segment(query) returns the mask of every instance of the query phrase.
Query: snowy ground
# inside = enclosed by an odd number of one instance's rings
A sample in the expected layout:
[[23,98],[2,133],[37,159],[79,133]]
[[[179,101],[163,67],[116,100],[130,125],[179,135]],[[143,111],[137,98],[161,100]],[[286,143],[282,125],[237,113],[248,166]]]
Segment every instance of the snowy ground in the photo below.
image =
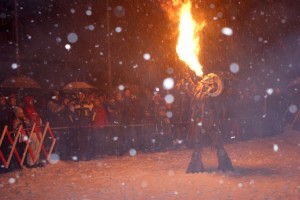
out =
[[0,174],[0,187],[1,199],[37,199],[41,200],[50,199],[160,199],[203,199],[207,200],[214,199],[288,199],[292,200],[300,199],[300,132],[287,130],[284,134],[270,138],[262,138],[249,141],[240,141],[225,146],[231,158],[236,171],[228,173],[223,173],[216,170],[217,164],[215,153],[209,148],[203,149],[203,159],[205,168],[207,172],[198,174],[185,174],[191,155],[191,150],[185,149],[178,151],[174,151],[159,153],[145,154],[137,152],[135,156],[112,157],[100,158],[96,160],[81,162],[61,161],[56,164],[48,164],[45,168],[27,169],[4,174]]

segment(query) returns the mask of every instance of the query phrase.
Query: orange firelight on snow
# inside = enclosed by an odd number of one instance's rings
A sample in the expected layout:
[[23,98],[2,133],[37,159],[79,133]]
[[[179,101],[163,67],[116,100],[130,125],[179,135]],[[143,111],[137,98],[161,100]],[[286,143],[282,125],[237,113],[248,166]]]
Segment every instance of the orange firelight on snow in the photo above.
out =
[[[189,67],[189,68],[195,72],[197,76],[201,76],[203,75],[202,66],[199,61],[198,57],[200,50],[200,44],[199,46],[200,39],[198,34],[204,27],[206,22],[202,22],[201,25],[197,24],[197,23],[193,18],[191,11],[191,4],[190,0],[189,0],[185,3],[182,3],[180,8],[179,15],[179,35],[177,44],[176,49],[176,51],[179,57],[179,59],[186,63]],[[173,4],[176,5],[180,4],[177,0],[173,0]]]

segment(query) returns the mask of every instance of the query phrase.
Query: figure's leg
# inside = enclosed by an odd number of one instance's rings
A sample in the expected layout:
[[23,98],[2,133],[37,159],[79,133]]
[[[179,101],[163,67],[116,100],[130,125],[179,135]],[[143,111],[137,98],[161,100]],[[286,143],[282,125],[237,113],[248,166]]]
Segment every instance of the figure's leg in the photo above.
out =
[[202,159],[200,148],[195,148],[192,154],[191,160],[186,171],[186,173],[199,173],[204,171],[204,169]]
[[201,148],[201,141],[200,137],[202,137],[202,133],[201,135],[199,129],[197,133],[197,137],[195,137],[194,149],[192,155],[191,160],[186,171],[186,173],[199,173],[204,171],[203,162],[202,163]]
[[211,129],[210,133],[212,134],[210,135],[212,142],[212,147],[213,145],[216,149],[216,152],[218,160],[218,170],[220,170],[224,172],[227,171],[233,171],[234,169],[232,165],[231,159],[229,158],[228,154],[225,149],[222,143],[222,139],[220,130],[218,129]]
[[220,170],[224,172],[227,171],[233,171],[234,169],[232,165],[232,163],[228,155],[228,154],[222,145],[216,147],[216,151],[218,159],[218,170]]

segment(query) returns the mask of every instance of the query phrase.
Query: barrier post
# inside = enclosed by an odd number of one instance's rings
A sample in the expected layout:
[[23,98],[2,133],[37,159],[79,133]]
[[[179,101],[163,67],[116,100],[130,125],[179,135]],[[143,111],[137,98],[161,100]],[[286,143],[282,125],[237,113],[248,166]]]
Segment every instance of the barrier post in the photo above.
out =
[[[35,130],[36,135],[39,141],[39,145],[42,145],[41,146],[41,150],[43,150],[43,152],[46,158],[48,157],[48,154],[45,147],[43,143],[44,141],[44,139],[42,140],[43,133],[41,133],[41,135],[39,130]],[[39,147],[38,145],[38,150],[39,148]],[[38,154],[35,155],[38,156]]]
[[49,122],[47,122],[47,124],[48,126],[44,128],[46,129],[47,127],[47,131],[48,130],[53,141],[51,145],[51,147],[49,151],[48,160],[50,160],[50,155],[51,155],[54,148],[56,142],[56,138],[54,136],[50,127]]
[[44,129],[41,140],[38,147],[38,151],[36,152],[40,152],[42,147],[43,147],[43,142],[47,133],[48,130],[52,139],[52,142],[49,152],[45,153],[45,155],[48,162],[50,159],[50,157],[54,148],[54,146],[56,142],[56,140],[53,134],[49,125],[49,122],[47,122]]
[[[36,152],[40,152],[43,145],[43,141],[44,141],[47,130],[47,128],[49,124],[49,122],[47,122],[43,132],[42,137],[39,143],[38,147],[38,151]],[[48,156],[49,157],[46,153],[45,155],[47,160],[48,160]],[[35,162],[37,161],[36,159]]]
[[8,131],[8,126],[5,126],[1,136],[0,142],[0,146],[1,148],[5,135],[6,135],[10,144],[12,145],[11,151],[9,152],[9,156],[7,160],[5,158],[5,154],[4,156],[0,148],[0,157],[6,169],[7,168],[8,168],[12,157],[14,152],[17,158],[19,163],[21,166],[22,167],[21,163],[21,159],[19,154],[16,148],[17,143],[19,135],[20,135],[21,131],[18,131],[14,141],[12,139],[9,132]]
[[[8,126],[6,125],[3,130],[1,135],[0,142],[0,146],[1,148],[2,144],[5,134],[7,130]],[[5,166],[6,166],[6,162],[7,163],[1,150],[0,148],[0,157],[4,165]]]
[[[27,151],[29,151],[30,155],[33,161],[34,159],[35,161],[35,155],[33,155],[32,151],[29,145],[30,145],[30,141],[33,133],[33,131],[35,127],[35,123],[34,123],[31,130],[29,135],[27,141],[24,142],[26,142],[26,146],[23,152],[21,164],[22,166],[24,162],[26,157]],[[22,125],[20,128],[21,131],[21,127],[23,129]]]
[[[34,162],[37,162],[38,156],[41,152],[42,149],[47,160],[48,161],[50,160],[50,156],[54,148],[56,141],[56,140],[49,125],[49,122],[47,122],[44,129],[41,138],[40,132],[36,132],[36,124],[34,123],[30,130],[30,132],[26,141],[24,141],[26,144],[25,148],[22,154],[22,158],[20,158],[19,152],[18,152],[16,147],[24,129],[22,125],[19,127],[15,136],[14,140],[13,140],[8,131],[8,126],[5,126],[2,132],[0,139],[0,147],[1,147],[5,136],[7,136],[9,142],[12,146],[8,156],[7,161],[0,148],[0,158],[4,164],[5,168],[8,168],[12,158],[13,154],[15,154],[18,160],[20,166],[23,167],[24,162],[28,152],[30,154],[29,155]],[[49,152],[47,152],[45,147],[43,143],[47,133],[48,131],[50,135],[52,140],[51,146]],[[30,143],[34,133],[37,137],[39,141],[37,148],[34,153],[32,148],[31,150]]]
[[18,131],[16,135],[15,140],[13,141],[8,132],[7,130],[5,133],[7,136],[9,140],[12,145],[12,149],[11,150],[8,158],[5,167],[8,168],[13,154],[15,152],[16,155],[18,159],[20,165],[22,166],[22,163],[20,163],[20,158],[18,153],[16,149],[15,148],[18,141],[18,139],[21,133],[21,130],[22,126],[21,126]]
[[3,130],[2,133],[0,141],[0,147],[1,147],[5,134],[8,128],[8,126],[6,125]]

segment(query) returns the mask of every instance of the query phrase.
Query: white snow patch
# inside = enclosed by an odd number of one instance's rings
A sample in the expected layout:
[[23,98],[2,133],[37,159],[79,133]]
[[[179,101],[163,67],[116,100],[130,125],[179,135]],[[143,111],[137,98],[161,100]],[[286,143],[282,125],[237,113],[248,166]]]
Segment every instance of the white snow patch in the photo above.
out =
[[173,78],[169,77],[169,78],[164,79],[163,84],[163,86],[165,90],[169,90],[173,89],[175,83]]
[[272,95],[274,91],[274,89],[272,88],[268,88],[266,91],[266,92],[268,95]]
[[16,182],[15,178],[9,178],[8,182],[11,184],[14,184]]
[[233,73],[238,73],[239,71],[239,65],[237,63],[234,63],[230,64],[230,71]]
[[223,34],[227,36],[229,36],[233,35],[233,30],[232,29],[228,27],[224,27],[224,29],[223,27],[221,31],[222,33]]
[[297,112],[298,110],[297,106],[295,105],[290,105],[288,109],[290,113],[294,113],[293,114]]
[[75,161],[79,160],[78,159],[78,157],[76,156],[72,156],[72,160]]
[[85,12],[87,16],[91,16],[92,15],[92,11],[90,10],[86,10],[86,12]]
[[67,40],[71,43],[76,43],[78,40],[78,35],[76,33],[72,32],[67,35]]
[[49,163],[52,164],[57,164],[60,160],[60,156],[57,154],[54,153],[50,155]]
[[165,99],[166,104],[167,103],[171,103],[170,104],[174,102],[175,99],[173,95],[171,94],[167,94],[164,99]]
[[132,149],[129,150],[129,155],[132,156],[132,157],[137,155],[137,151],[136,150],[132,148]]
[[146,60],[150,60],[151,56],[149,53],[145,53],[143,56],[144,59]]
[[274,152],[278,152],[279,148],[280,147],[276,144],[273,145],[273,150]]
[[65,47],[65,49],[70,50],[71,49],[71,45],[70,44],[66,44]]
[[121,92],[122,91],[125,89],[125,86],[123,85],[119,85],[118,88]]
[[122,27],[116,27],[115,30],[115,32],[119,33],[122,32]]
[[11,68],[13,69],[17,69],[18,67],[17,63],[12,63]]

